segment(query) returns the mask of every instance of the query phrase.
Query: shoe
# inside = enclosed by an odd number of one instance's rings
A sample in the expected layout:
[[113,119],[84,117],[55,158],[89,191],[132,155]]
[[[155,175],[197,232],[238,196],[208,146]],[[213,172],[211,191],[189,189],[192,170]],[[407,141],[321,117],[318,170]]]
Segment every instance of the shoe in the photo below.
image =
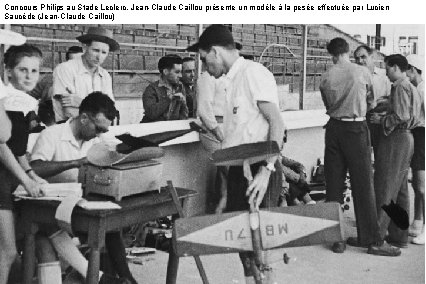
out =
[[312,205],[316,204],[316,201],[312,200],[308,202],[307,201],[306,205]]
[[408,243],[407,242],[403,242],[392,240],[388,235],[385,239],[387,243],[395,247],[402,248],[406,248],[408,247]]
[[346,249],[346,245],[345,242],[335,242],[332,247],[332,251],[335,253],[344,253],[345,249]]
[[409,236],[414,237],[416,237],[422,233],[423,227],[424,225],[422,220],[414,220],[410,227],[409,228]]
[[99,281],[99,284],[126,284],[131,283],[130,280],[129,280],[125,278],[118,278],[114,276],[109,275],[105,273],[103,273]]
[[367,253],[370,254],[382,256],[388,256],[393,257],[400,256],[401,254],[401,250],[398,248],[394,247],[390,245],[385,241],[383,241],[383,242],[381,245],[377,244],[373,244],[369,245]]
[[425,243],[425,235],[424,228],[421,234],[414,238],[413,239],[411,242],[414,244],[420,245],[424,245]]
[[357,237],[350,237],[346,240],[346,244],[354,247],[368,248],[368,245],[364,244],[364,245],[359,243]]

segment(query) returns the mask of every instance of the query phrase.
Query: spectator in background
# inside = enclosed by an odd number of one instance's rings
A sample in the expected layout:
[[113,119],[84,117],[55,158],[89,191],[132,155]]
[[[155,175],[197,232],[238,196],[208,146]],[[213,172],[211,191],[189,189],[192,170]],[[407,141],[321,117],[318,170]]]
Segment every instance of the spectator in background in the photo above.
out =
[[418,94],[417,90],[410,82],[406,74],[408,67],[408,63],[406,58],[398,53],[385,57],[387,76],[393,84],[389,100],[389,110],[385,113],[374,113],[370,118],[371,123],[380,125],[382,130],[375,163],[374,186],[376,198],[376,204],[381,238],[384,239],[388,231],[386,239],[388,243],[401,248],[407,247],[408,239],[408,230],[403,230],[397,227],[381,206],[388,205],[393,201],[400,207],[408,213],[409,207],[408,185],[407,180],[410,163],[414,149],[414,139],[411,130],[420,125],[419,119],[421,108],[420,96]]
[[119,50],[119,45],[117,41],[113,39],[113,35],[112,31],[99,27],[90,27],[86,34],[82,35],[76,38],[85,45],[83,55],[72,60],[67,61],[60,64],[53,70],[53,106],[56,122],[66,120],[71,117],[76,117],[78,114],[78,108],[84,98],[90,93],[97,91],[107,94],[113,101],[112,79],[108,72],[101,66],[107,57],[109,53]]
[[188,108],[188,117],[195,117],[196,111],[196,89],[195,84],[196,80],[196,76],[195,59],[192,57],[185,57],[182,61],[182,75],[181,80],[183,88],[182,89],[184,96],[185,94],[186,101]]
[[74,59],[83,55],[83,50],[81,46],[71,46],[67,51],[65,55],[65,57],[66,61]]
[[[369,132],[365,116],[373,98],[372,79],[371,73],[366,69],[350,62],[349,55],[349,45],[343,38],[333,38],[327,46],[327,51],[331,54],[334,65],[322,75],[320,86],[321,95],[328,114],[330,118],[325,127],[325,159],[324,164],[326,184],[326,200],[343,203],[342,191],[344,187],[347,171],[349,170],[357,229],[357,238],[347,238],[352,245],[369,247],[368,252],[376,255],[397,256],[401,254],[400,250],[389,245],[381,239],[379,228],[373,184],[373,175],[371,165],[371,154]],[[343,253],[347,247],[344,242],[333,243],[332,251],[336,253]]]
[[414,237],[411,243],[418,244],[424,244],[425,242],[424,228],[425,220],[425,155],[425,117],[424,94],[424,81],[422,77],[423,75],[425,58],[417,55],[407,55],[407,60],[409,65],[406,73],[412,83],[417,89],[420,96],[421,103],[420,118],[420,124],[412,130],[412,132],[414,139],[414,153],[411,161],[412,175],[412,185],[415,193],[414,206],[414,221],[409,230],[409,234]]
[[[386,76],[384,72],[380,72],[379,68],[375,67],[374,56],[374,50],[366,45],[360,45],[354,52],[354,56],[356,64],[367,67],[372,75],[373,84],[372,86],[373,90],[374,98],[369,106],[368,112],[367,116],[374,112],[382,112],[386,108],[391,88],[391,84],[389,80]],[[379,125],[372,125],[367,121],[369,127],[371,140],[371,144],[373,148],[375,156],[377,151],[379,140],[381,130]]]
[[179,80],[182,76],[182,59],[176,55],[167,55],[159,59],[158,65],[158,69],[160,73],[160,79],[148,85],[144,92],[142,97],[145,113],[141,123],[151,122],[156,121],[173,120],[188,119],[188,108],[185,95],[182,92],[182,85]]

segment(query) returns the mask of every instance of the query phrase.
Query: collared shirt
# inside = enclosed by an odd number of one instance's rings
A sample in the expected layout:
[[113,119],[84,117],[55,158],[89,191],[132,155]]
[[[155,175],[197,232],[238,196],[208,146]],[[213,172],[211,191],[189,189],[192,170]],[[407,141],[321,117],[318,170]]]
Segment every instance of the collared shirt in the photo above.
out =
[[278,105],[278,101],[277,86],[273,74],[261,64],[240,57],[234,62],[226,76],[226,102],[224,120],[224,139],[222,147],[227,148],[247,143],[253,143],[268,140],[269,128],[269,124],[259,109],[257,104],[259,101],[268,102]]
[[420,127],[425,127],[425,112],[424,97],[425,87],[424,80],[418,84],[417,89],[420,96],[421,108],[419,119],[420,121]]
[[188,108],[188,117],[195,117],[196,111],[196,89],[195,85],[192,85],[186,84],[182,82],[182,91],[186,99],[186,103]]
[[421,100],[420,97],[415,86],[410,83],[408,77],[404,76],[393,83],[389,100],[389,112],[382,119],[382,124],[385,135],[388,135],[396,129],[412,129],[420,125]]
[[[66,122],[61,124],[57,124],[47,128],[41,132],[33,148],[31,156],[31,161],[37,160],[48,161],[67,161],[80,159],[86,157],[87,153],[91,146],[99,141],[97,137],[89,141],[77,141],[72,131],[70,124],[71,120]],[[70,169],[51,177],[47,178],[47,182],[54,183],[77,182],[78,178],[78,169]]]
[[[99,66],[94,74],[91,72],[84,66],[82,57],[78,57],[60,64],[53,70],[53,96],[60,94],[74,94],[78,96],[82,99],[92,92],[99,91],[109,96],[114,101],[112,86],[112,81],[111,77],[105,69]],[[70,114],[65,114],[60,101],[52,99],[56,122],[69,118],[71,116],[78,116],[78,108],[73,108]]]
[[372,76],[373,82],[373,86],[374,100],[369,108],[372,109],[377,106],[377,100],[385,98],[383,97],[388,97],[390,94],[391,87],[391,83],[385,73],[381,72],[380,73],[380,69],[375,67]]
[[202,121],[209,130],[215,129],[219,125],[215,118],[217,116],[224,117],[225,99],[225,84],[223,76],[217,79],[216,79],[207,72],[202,72],[197,81],[197,112]]
[[328,114],[330,117],[338,119],[341,118],[358,118],[365,117],[367,109],[369,109],[374,99],[374,91],[372,87],[373,83],[372,76],[369,70],[365,67],[348,62],[342,62],[334,65],[322,75],[320,86],[321,95]]
[[181,101],[173,98],[173,94],[180,92],[182,92],[182,87],[180,84],[175,87],[173,87],[162,79],[159,80],[148,85],[144,92],[142,97],[143,105],[145,112],[142,122],[148,122],[169,120],[173,120],[188,119],[188,108],[185,101]]

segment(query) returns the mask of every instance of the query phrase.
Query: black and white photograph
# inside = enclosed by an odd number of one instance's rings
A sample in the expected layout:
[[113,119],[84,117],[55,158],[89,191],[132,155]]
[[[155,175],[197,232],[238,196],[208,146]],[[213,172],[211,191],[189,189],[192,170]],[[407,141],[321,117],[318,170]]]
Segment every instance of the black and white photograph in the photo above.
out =
[[[95,18],[77,23],[55,4],[46,2],[44,9],[53,10],[59,18],[53,23],[44,18],[35,23],[0,20],[0,284],[143,284],[179,284],[390,283],[425,283],[424,107],[425,24],[364,23],[318,24],[311,23],[273,24],[170,24],[158,19],[159,24],[135,24],[119,24],[126,19],[113,20],[109,9],[123,9],[124,3],[85,14]],[[158,4],[157,9],[198,10],[195,4],[178,4]],[[12,2],[1,8],[15,21],[20,6]],[[140,3],[126,6],[141,10],[149,7]],[[264,4],[257,9],[274,9],[274,4]]]

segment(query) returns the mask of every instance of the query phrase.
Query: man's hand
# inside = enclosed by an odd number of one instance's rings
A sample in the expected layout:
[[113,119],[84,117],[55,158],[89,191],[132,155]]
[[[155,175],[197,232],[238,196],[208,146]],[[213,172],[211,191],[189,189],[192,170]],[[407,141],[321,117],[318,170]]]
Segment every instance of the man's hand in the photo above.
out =
[[62,107],[74,107],[78,108],[80,105],[83,99],[78,96],[75,94],[62,94],[61,98],[60,99]]
[[258,171],[253,180],[250,184],[246,192],[246,196],[250,196],[249,199],[249,204],[252,204],[254,201],[254,205],[257,210],[258,210],[261,203],[267,190],[268,185],[271,172],[263,166],[261,166]]
[[82,158],[77,160],[75,160],[75,167],[78,168],[79,168],[85,164],[89,163],[87,157]]
[[385,114],[386,113],[372,113],[369,119],[370,123],[373,124],[381,124],[381,120]]
[[224,136],[220,127],[218,125],[217,127],[211,130],[211,131],[214,135],[218,141],[222,142],[224,140]]
[[176,93],[174,93],[173,96],[173,98],[175,98],[179,100],[180,101],[186,101],[186,97],[180,92]]

